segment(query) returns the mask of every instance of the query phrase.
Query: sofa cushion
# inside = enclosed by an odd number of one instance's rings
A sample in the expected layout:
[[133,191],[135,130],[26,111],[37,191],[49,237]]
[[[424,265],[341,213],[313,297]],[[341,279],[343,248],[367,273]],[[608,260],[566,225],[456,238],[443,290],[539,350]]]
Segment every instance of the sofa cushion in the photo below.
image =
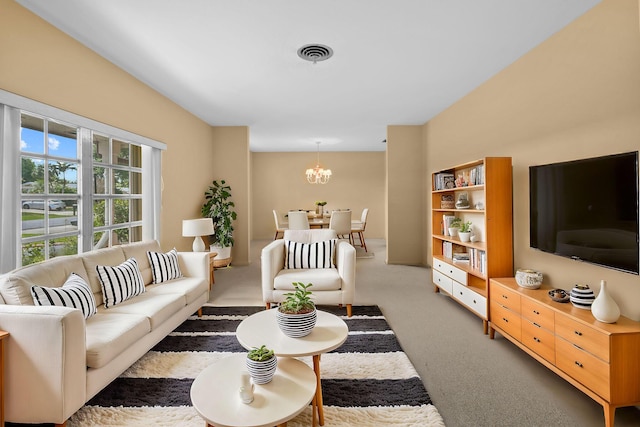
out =
[[52,287],[59,287],[63,285],[71,273],[76,273],[86,281],[88,280],[88,274],[80,256],[75,255],[52,258],[46,261],[22,267],[6,274],[0,282],[0,293],[7,304],[18,305],[34,305],[31,293],[31,286],[36,285],[44,285]]
[[166,294],[150,293],[145,292],[111,308],[106,309],[105,312],[111,314],[111,313],[118,314],[122,313],[127,314],[141,315],[145,316],[149,319],[151,330],[155,329],[178,311],[185,307],[185,296],[177,293]]
[[304,243],[286,240],[284,241],[285,249],[285,269],[292,269],[321,268],[334,268],[335,247],[337,239],[321,241],[310,243]]
[[294,290],[292,282],[312,283],[311,292],[318,291],[340,290],[342,286],[342,280],[336,269],[284,269],[279,272],[274,279],[274,289],[279,290]]
[[35,285],[31,287],[31,292],[34,304],[41,306],[57,306],[72,307],[81,310],[85,319],[89,318],[95,314],[97,309],[95,300],[92,292],[85,280],[75,273],[72,273],[62,287],[53,287],[53,288]]
[[152,279],[153,279],[151,267],[147,256],[147,252],[162,252],[162,251],[158,242],[154,240],[147,240],[147,241],[131,243],[132,244],[123,245],[122,248],[125,258],[134,258],[138,261],[138,266],[141,272],[145,285],[152,283]]
[[182,277],[182,275],[178,260],[178,255],[175,248],[166,253],[154,252],[148,251],[147,255],[151,268],[153,279],[153,283],[156,284]]
[[105,308],[109,308],[145,292],[145,286],[135,258],[130,258],[116,267],[99,265],[96,268],[102,287]]
[[208,288],[208,282],[198,277],[183,277],[181,278],[165,282],[161,284],[153,284],[146,287],[146,293],[153,295],[158,295],[175,294],[183,296],[185,299],[185,305],[190,304],[202,295]]
[[93,292],[98,306],[103,305],[103,298],[102,287],[96,267],[99,265],[116,266],[120,264],[126,260],[122,247],[123,246],[115,246],[113,247],[105,248],[85,253],[81,255],[88,278],[88,282]]
[[111,309],[106,310],[101,306],[96,315],[87,320],[86,325],[86,362],[88,367],[93,368],[99,368],[106,365],[117,356],[127,349],[150,332],[150,322],[147,316],[132,314],[112,314]]

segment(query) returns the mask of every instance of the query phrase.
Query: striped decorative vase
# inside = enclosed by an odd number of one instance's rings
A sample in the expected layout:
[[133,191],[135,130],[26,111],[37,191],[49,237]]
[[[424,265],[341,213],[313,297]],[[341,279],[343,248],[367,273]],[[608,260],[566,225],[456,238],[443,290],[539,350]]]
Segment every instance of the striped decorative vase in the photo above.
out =
[[595,298],[595,295],[592,289],[590,289],[588,285],[582,285],[577,284],[573,288],[570,293],[570,300],[572,304],[576,307],[581,309],[590,310],[593,302]]

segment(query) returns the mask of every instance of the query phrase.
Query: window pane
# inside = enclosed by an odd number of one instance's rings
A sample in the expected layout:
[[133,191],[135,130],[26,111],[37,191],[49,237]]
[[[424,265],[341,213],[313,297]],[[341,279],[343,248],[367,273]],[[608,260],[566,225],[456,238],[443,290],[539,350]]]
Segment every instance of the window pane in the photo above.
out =
[[108,163],[109,157],[109,138],[105,136],[93,133],[93,144],[92,154],[94,162],[103,163]]
[[133,222],[142,220],[142,200],[140,199],[131,199],[131,221]]
[[113,199],[113,219],[112,224],[122,224],[130,221],[129,216],[129,199]]
[[50,212],[48,216],[49,234],[64,233],[78,230],[77,215],[76,217],[77,206],[75,200],[62,200],[54,199],[49,201],[49,210]]
[[106,199],[98,199],[93,201],[93,226],[96,227],[106,226],[106,218],[107,218],[105,209],[106,207]]
[[130,241],[131,243],[135,242],[139,242],[142,241],[142,226],[136,226],[131,228],[131,232]]
[[21,219],[22,221],[22,237],[24,238],[43,235],[44,231],[44,217],[45,217],[43,209],[44,204],[44,200],[37,200],[31,199],[29,200],[23,200],[22,205]]
[[140,146],[131,144],[130,147],[130,165],[133,167],[141,168],[142,166],[142,151]]
[[50,240],[49,247],[49,257],[51,258],[59,256],[69,255],[73,255],[78,253],[78,236],[70,236],[66,237],[55,239]]
[[142,174],[137,172],[131,172],[130,175],[130,193],[133,194],[142,194]]
[[44,160],[25,156],[21,156],[21,176],[22,180],[21,189],[22,193],[31,193],[44,194]]
[[129,229],[127,228],[123,228],[121,229],[117,229],[113,230],[112,235],[112,246],[117,245],[119,245],[129,243]]
[[129,181],[129,171],[123,170],[113,169],[113,194],[130,194]]
[[129,144],[121,141],[114,140],[112,141],[113,147],[113,157],[112,162],[114,165],[129,166]]
[[49,164],[49,185],[50,193],[60,194],[62,193],[73,194],[77,194],[77,172],[79,167],[78,163],[69,162],[51,161]]
[[107,194],[108,188],[107,189],[108,177],[108,169],[101,167],[93,167],[93,188],[94,194],[100,194],[102,195]]
[[101,231],[93,234],[93,250],[99,249],[103,248],[108,247],[108,239],[109,233],[108,235],[106,231]]
[[30,243],[22,243],[22,266],[27,265],[42,261],[45,259],[45,242],[32,242]]
[[77,138],[77,129],[73,127],[50,121],[48,123],[48,144],[49,154],[53,156],[74,159],[78,159]]
[[21,150],[25,152],[44,154],[44,119],[38,118],[24,114],[21,114]]

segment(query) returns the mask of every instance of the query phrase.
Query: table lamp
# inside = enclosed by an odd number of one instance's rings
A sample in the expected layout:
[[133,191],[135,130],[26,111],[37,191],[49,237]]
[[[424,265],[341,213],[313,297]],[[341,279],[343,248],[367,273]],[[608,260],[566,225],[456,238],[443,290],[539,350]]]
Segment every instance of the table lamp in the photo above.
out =
[[213,218],[200,218],[198,219],[183,220],[182,225],[182,235],[185,237],[195,237],[192,248],[194,252],[201,252],[205,251],[205,245],[201,236],[210,235],[214,234]]

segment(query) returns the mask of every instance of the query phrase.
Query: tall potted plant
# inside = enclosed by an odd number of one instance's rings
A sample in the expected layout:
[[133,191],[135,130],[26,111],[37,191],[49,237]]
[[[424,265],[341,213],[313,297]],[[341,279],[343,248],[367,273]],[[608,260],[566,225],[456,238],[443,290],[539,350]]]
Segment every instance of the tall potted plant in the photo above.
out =
[[214,226],[213,242],[211,245],[211,250],[219,254],[214,258],[214,267],[228,266],[231,262],[231,247],[234,245],[232,221],[236,220],[237,214],[233,209],[235,205],[231,198],[231,187],[223,180],[218,181],[214,180],[205,193],[205,202],[202,207],[201,212],[204,217],[212,218]]

